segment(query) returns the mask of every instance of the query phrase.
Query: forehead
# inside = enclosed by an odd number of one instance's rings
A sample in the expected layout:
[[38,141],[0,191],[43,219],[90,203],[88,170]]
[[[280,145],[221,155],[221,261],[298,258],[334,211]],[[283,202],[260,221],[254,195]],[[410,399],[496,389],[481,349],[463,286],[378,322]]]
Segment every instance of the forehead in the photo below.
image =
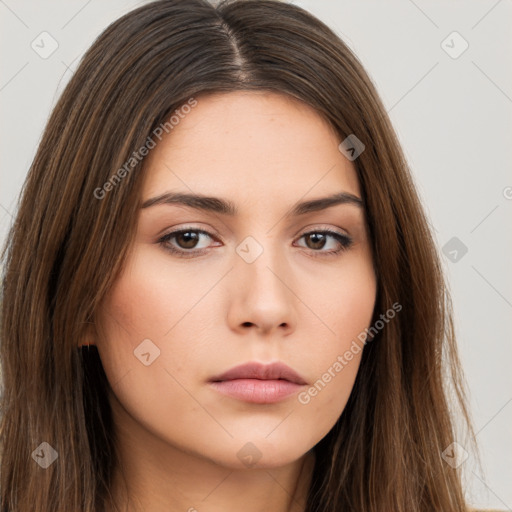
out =
[[170,132],[164,135],[147,157],[147,174],[144,185],[143,200],[170,190],[229,197],[238,202],[295,202],[301,197],[324,195],[342,191],[360,196],[359,182],[353,165],[338,149],[340,138],[326,121],[311,107],[286,95],[263,91],[238,91],[227,93],[217,93],[196,97],[197,105],[181,116]]

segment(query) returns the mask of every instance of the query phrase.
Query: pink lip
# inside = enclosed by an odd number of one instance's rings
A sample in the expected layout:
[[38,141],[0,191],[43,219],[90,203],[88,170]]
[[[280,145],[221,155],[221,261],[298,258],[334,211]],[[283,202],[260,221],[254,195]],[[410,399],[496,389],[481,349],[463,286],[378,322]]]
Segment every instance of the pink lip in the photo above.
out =
[[283,363],[264,364],[251,362],[233,368],[222,374],[211,379],[209,384],[221,393],[243,401],[255,403],[275,403],[297,392],[306,382],[299,374]]

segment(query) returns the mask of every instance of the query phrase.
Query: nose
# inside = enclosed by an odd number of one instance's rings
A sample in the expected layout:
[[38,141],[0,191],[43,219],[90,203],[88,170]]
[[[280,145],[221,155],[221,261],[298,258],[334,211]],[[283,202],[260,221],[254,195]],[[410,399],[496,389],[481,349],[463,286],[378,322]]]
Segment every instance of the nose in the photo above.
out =
[[294,291],[294,284],[291,270],[283,257],[271,251],[269,247],[265,247],[262,253],[255,261],[249,263],[235,254],[235,267],[231,273],[231,280],[228,317],[228,322],[231,329],[241,334],[255,331],[262,335],[270,335],[274,334],[289,335],[295,330],[297,318],[296,308],[299,301]]

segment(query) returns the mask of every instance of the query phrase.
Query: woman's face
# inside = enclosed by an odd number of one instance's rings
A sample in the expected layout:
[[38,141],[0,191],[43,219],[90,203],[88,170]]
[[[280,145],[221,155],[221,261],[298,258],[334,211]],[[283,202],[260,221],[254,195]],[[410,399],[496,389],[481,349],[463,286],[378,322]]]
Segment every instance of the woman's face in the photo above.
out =
[[[115,423],[122,432],[163,454],[167,450],[204,458],[226,467],[278,467],[300,458],[328,433],[344,409],[358,370],[362,352],[350,348],[363,330],[370,325],[376,297],[376,278],[373,270],[371,248],[363,208],[355,202],[299,207],[304,203],[342,193],[362,198],[354,165],[337,149],[341,141],[313,109],[286,96],[267,92],[240,92],[197,97],[197,105],[187,111],[147,156],[147,169],[135,239],[123,270],[101,307],[97,346],[113,393],[111,399]],[[165,194],[198,195],[219,198],[211,201],[164,202]],[[252,362],[260,367],[222,376],[229,369]],[[273,363],[281,363],[296,372],[293,377],[281,368],[267,369]],[[223,207],[228,202],[234,212]],[[352,358],[343,357],[351,349]]]

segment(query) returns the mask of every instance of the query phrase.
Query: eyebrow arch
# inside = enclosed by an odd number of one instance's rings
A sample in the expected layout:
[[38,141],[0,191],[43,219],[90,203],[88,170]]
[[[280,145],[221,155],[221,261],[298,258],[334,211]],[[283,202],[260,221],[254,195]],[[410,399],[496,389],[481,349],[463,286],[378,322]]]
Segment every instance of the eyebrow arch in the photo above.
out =
[[[145,200],[141,207],[143,209],[156,205],[169,204],[178,204],[201,210],[209,211],[230,216],[236,216],[238,211],[234,203],[226,199],[198,194],[168,192],[161,195]],[[339,204],[345,204],[352,205],[364,210],[364,204],[362,199],[350,193],[345,192],[341,192],[326,197],[302,202],[295,204],[285,216],[297,216],[326,209]]]

